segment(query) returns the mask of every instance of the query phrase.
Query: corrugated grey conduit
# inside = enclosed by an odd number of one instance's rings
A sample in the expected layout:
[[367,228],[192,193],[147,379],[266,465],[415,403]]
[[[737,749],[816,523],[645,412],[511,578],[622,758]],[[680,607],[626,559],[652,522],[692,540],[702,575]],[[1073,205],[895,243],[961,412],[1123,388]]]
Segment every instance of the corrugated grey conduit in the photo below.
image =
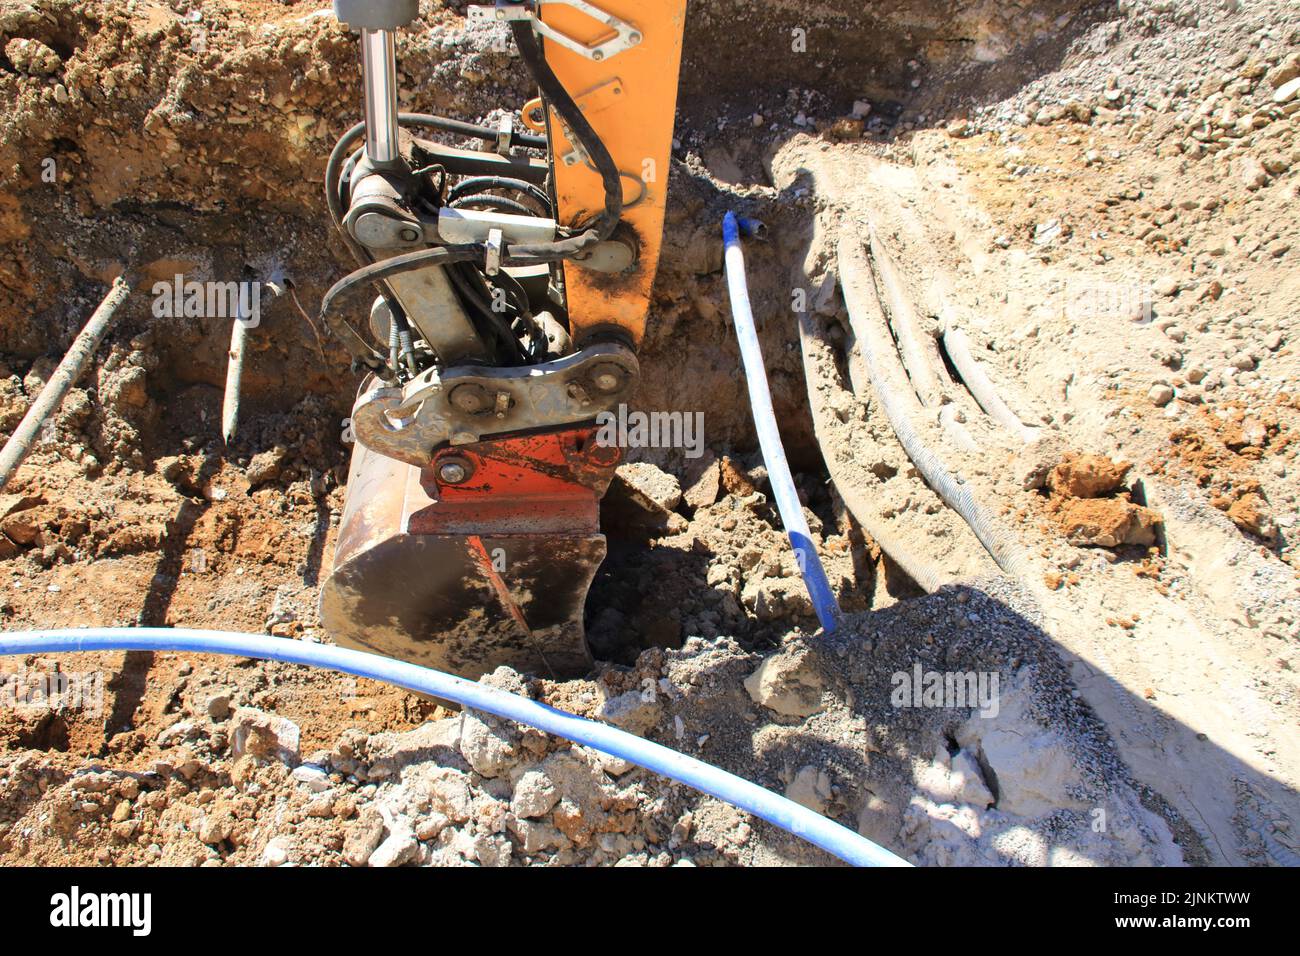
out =
[[[855,482],[856,464],[850,467],[829,452],[823,457],[835,488],[855,520],[891,560],[900,566],[907,575],[928,593],[932,593],[953,579],[929,561],[918,555],[879,517],[876,509]],[[799,313],[798,324],[805,377],[816,437],[824,449],[830,444],[824,437],[834,416],[823,396],[823,389],[838,387],[822,369],[826,366],[818,362],[813,349],[827,346],[815,326],[812,312],[805,310]]]
[[913,423],[924,411],[906,378],[886,326],[886,322],[860,239],[848,225],[841,227],[837,245],[838,268],[851,325],[871,381],[884,411],[906,452],[931,488],[963,518],[1000,568],[1013,577],[1028,580],[1028,560],[1016,539],[975,499],[969,486],[954,474],[926,443]]
[[957,405],[945,401],[944,381],[957,388],[948,378],[936,341],[922,331],[920,319],[915,306],[906,293],[902,279],[888,251],[880,239],[874,224],[868,223],[869,242],[876,275],[880,281],[888,317],[907,378],[922,406],[937,411],[940,424],[961,450],[971,452],[979,451],[978,443],[957,416]]

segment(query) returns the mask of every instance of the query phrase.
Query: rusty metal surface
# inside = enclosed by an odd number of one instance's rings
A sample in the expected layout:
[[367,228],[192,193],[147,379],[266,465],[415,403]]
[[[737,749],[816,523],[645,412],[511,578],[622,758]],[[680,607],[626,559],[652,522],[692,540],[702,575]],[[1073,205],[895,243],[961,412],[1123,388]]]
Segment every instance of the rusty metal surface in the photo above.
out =
[[[630,399],[640,370],[633,352],[622,345],[606,342],[556,360],[532,366],[488,369],[471,366],[429,370],[399,389],[376,382],[362,391],[353,408],[352,425],[359,442],[394,459],[417,465],[426,464],[435,448],[450,441],[462,444],[503,433],[543,427],[552,427],[589,419]],[[481,398],[469,408],[457,405],[456,397],[466,388]],[[604,379],[612,368],[616,374]]]
[[[333,572],[322,589],[321,616],[328,633],[339,643],[475,678],[504,664],[528,673],[564,678],[582,674],[592,666],[581,623],[587,591],[605,552],[605,537],[598,532],[598,503],[619,459],[619,450],[596,444],[594,425],[560,431],[518,435],[442,451],[422,470],[358,445],[354,452],[347,505],[340,526]],[[469,479],[454,485],[438,485],[437,467],[443,455],[455,455],[470,465]]]

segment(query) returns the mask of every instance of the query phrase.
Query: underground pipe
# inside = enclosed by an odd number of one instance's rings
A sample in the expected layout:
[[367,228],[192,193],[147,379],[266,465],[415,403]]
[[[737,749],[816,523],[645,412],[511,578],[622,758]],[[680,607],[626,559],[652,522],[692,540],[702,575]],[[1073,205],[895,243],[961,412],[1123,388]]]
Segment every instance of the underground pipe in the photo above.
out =
[[592,721],[527,698],[425,667],[369,653],[327,645],[261,635],[176,628],[90,628],[10,632],[0,635],[0,654],[12,655],[78,652],[159,651],[222,654],[318,667],[387,683],[521,723],[629,761],[745,810],[856,866],[911,866],[908,862],[841,825],[793,801],[721,769],[609,725]]
[[727,212],[723,220],[724,260],[732,315],[746,378],[752,414],[776,503],[819,622],[827,634],[835,631],[839,609],[813,542],[789,468],[776,420],[749,297],[740,239],[742,229],[754,220],[741,220],[732,212]]
[[41,427],[58,408],[69,390],[81,375],[101,342],[117,310],[129,295],[130,287],[125,277],[119,276],[74,341],[66,354],[0,453],[0,490],[6,487],[13,474],[30,452]]
[[838,268],[851,325],[867,368],[868,375],[882,407],[901,444],[930,487],[965,520],[981,543],[1004,572],[1023,580],[1029,580],[1027,559],[1015,538],[975,499],[969,485],[960,479],[926,443],[914,424],[919,403],[912,390],[899,380],[888,357],[894,350],[886,332],[872,317],[880,311],[870,271],[858,236],[849,226],[843,226],[837,242]]
[[945,348],[964,384],[981,408],[996,422],[1027,444],[1038,438],[1036,429],[1026,426],[1005,402],[979,362],[974,358],[968,338],[963,330],[944,319],[942,335]]
[[823,457],[833,484],[854,519],[889,557],[914,581],[928,593],[932,593],[953,580],[929,561],[917,554],[884,521],[864,490],[854,478],[863,471],[856,462],[843,462],[839,456],[825,451],[830,441],[830,433],[838,419],[828,405],[825,395],[829,390],[840,387],[824,369],[834,368],[830,362],[819,362],[816,349],[829,351],[829,347],[815,325],[815,319],[809,310],[799,312],[798,324],[806,385],[814,427],[814,434],[823,450]]
[[928,408],[938,408],[943,402],[943,390],[937,369],[942,366],[933,339],[922,331],[918,313],[903,287],[903,282],[891,257],[878,235],[874,224],[869,224],[868,229],[870,249],[875,274],[879,277],[884,302],[902,360],[914,389],[922,404]]
[[238,314],[232,324],[231,341],[228,354],[228,365],[222,411],[222,427],[224,443],[228,446],[232,445],[238,426],[242,380],[248,330],[248,325],[243,314]]

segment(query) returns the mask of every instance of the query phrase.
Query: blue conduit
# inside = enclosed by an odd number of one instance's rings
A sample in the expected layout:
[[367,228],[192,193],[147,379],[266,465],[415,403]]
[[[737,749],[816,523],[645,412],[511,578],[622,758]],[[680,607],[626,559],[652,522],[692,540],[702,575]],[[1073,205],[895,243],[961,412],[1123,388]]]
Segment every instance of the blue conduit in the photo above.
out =
[[772,823],[851,864],[862,866],[911,866],[906,861],[847,828],[788,799],[716,767],[621,730],[503,691],[443,672],[365,652],[288,639],[240,633],[177,628],[93,628],[10,632],[0,635],[0,655],[11,655],[142,650],[223,654],[319,667],[384,682],[522,723],[631,762],[720,799]]
[[749,219],[739,219],[729,210],[723,220],[725,267],[733,319],[746,376],[752,414],[777,506],[818,619],[824,631],[830,633],[836,629],[839,609],[813,541],[789,469],[775,418],[763,360],[750,303],[740,240],[741,233],[752,235],[761,233],[761,224]]

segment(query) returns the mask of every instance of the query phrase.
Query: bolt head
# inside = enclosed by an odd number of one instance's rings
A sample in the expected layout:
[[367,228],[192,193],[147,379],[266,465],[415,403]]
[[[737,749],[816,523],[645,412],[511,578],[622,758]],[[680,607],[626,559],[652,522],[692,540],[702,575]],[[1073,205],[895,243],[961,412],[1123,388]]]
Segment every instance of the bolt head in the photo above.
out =
[[441,464],[439,468],[439,478],[441,482],[448,484],[458,484],[464,482],[469,476],[468,470],[462,462],[456,461],[448,461]]

